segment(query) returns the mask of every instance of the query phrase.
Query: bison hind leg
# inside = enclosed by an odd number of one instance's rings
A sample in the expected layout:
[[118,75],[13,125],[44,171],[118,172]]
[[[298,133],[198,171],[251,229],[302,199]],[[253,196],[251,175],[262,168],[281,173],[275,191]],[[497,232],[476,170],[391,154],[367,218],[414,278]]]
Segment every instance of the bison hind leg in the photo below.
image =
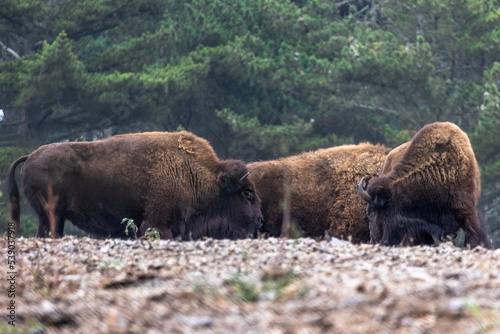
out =
[[40,238],[44,238],[49,237],[50,229],[50,224],[48,218],[45,214],[38,214],[39,221],[38,225],[38,229],[36,235],[36,237]]
[[[39,222],[36,237],[41,238],[51,237],[61,238],[64,234],[64,224],[65,220],[64,216],[56,217],[52,220],[52,223],[47,214],[43,213],[38,213]],[[53,229],[56,235],[52,235],[52,231]],[[55,224],[53,228],[51,224]]]
[[25,189],[25,193],[28,200],[38,217],[38,229],[35,237],[42,238],[51,237],[51,231],[55,231],[53,237],[62,237],[64,233],[65,211],[65,205],[63,200],[54,195],[53,195],[50,190],[48,196],[43,196],[35,189]]
[[57,220],[55,231],[56,233],[56,237],[61,238],[64,234],[65,218],[63,214],[62,214],[56,218]]

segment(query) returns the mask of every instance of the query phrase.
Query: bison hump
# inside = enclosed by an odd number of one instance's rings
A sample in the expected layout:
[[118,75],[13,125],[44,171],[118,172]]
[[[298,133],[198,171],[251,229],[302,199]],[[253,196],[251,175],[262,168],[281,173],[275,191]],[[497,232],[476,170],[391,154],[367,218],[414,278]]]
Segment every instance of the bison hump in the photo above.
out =
[[196,154],[196,149],[195,144],[193,140],[193,138],[190,138],[186,135],[183,134],[179,136],[178,141],[178,148],[183,150],[189,154]]

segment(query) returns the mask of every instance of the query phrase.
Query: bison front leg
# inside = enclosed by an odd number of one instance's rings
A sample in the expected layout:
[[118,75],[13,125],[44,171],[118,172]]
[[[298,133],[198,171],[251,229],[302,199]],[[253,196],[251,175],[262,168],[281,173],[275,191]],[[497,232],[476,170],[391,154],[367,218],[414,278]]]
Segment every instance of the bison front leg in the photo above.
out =
[[407,217],[403,215],[398,215],[390,220],[385,222],[383,229],[380,243],[383,244],[392,246],[396,245],[411,246],[409,245],[426,244],[431,245],[435,243],[435,240],[444,240],[445,234],[444,229],[437,225],[419,218]]

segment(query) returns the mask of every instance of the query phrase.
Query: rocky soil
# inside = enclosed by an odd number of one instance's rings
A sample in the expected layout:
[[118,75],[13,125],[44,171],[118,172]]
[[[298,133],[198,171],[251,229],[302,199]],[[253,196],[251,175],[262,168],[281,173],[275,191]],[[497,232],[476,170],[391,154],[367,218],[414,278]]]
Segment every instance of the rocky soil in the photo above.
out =
[[[99,240],[88,238],[66,237],[58,240],[44,239],[17,239],[16,287],[16,332],[4,322],[0,326],[0,332],[24,333],[321,333],[500,333],[500,250],[472,249],[458,249],[448,243],[435,247],[383,247],[376,245],[354,245],[334,239],[330,241],[266,239],[227,241],[208,240],[188,242],[145,240]],[[0,267],[2,278],[7,276],[7,241],[3,238],[0,242],[5,260]],[[10,299],[7,294],[7,284],[4,279],[0,303],[4,314]]]

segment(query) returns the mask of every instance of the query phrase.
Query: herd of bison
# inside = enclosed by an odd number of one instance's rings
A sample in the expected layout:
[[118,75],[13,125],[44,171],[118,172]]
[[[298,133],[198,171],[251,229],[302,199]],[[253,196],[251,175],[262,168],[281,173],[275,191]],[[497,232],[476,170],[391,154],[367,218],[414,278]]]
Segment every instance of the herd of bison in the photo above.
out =
[[155,132],[119,135],[93,142],[69,142],[44,145],[29,155],[20,158],[12,164],[8,177],[11,219],[19,229],[20,220],[19,191],[15,178],[16,167],[23,162],[21,178],[26,198],[37,213],[39,221],[37,237],[62,236],[66,218],[82,230],[96,236],[126,238],[123,218],[133,219],[139,229],[137,234],[140,238],[150,229],[156,229],[162,238],[198,239],[203,237],[235,239],[258,235],[281,236],[294,227],[304,236],[321,237],[327,235],[360,243],[370,242],[385,245],[435,244],[448,239],[460,247],[492,246],[477,211],[477,202],[480,195],[480,173],[468,136],[454,124],[446,122],[426,125],[408,142],[392,150],[383,146],[366,143],[328,148],[276,160],[245,163],[239,160],[219,160],[207,141],[188,132]]

